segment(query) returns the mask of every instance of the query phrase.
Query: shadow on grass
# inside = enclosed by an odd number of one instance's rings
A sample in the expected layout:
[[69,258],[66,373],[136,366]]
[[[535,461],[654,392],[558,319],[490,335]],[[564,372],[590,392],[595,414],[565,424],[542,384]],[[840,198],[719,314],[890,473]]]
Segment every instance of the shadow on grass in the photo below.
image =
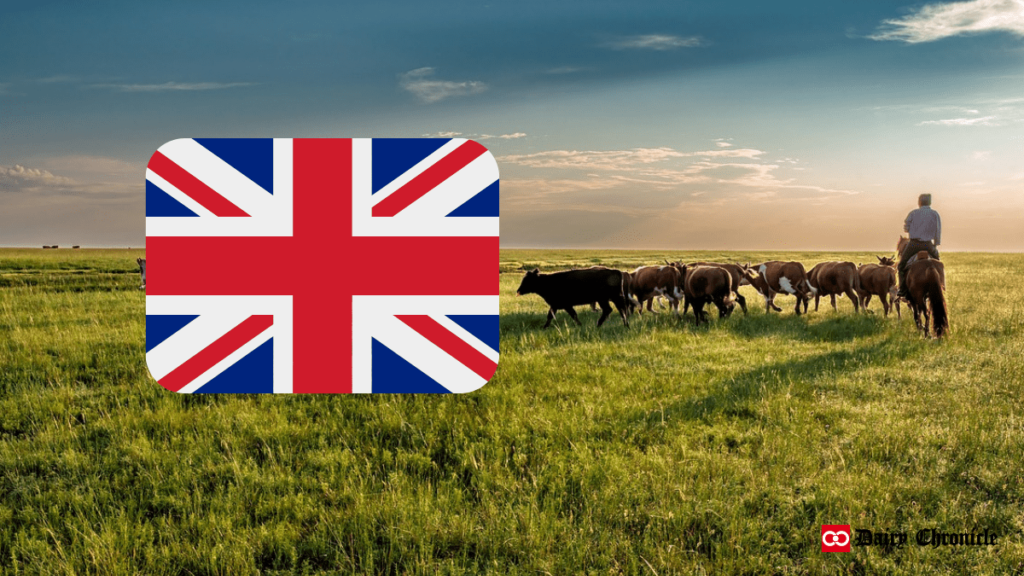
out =
[[920,351],[925,344],[923,340],[905,338],[899,335],[894,335],[885,339],[848,350],[836,350],[807,357],[757,365],[735,375],[720,379],[712,384],[710,393],[697,398],[684,399],[654,411],[635,412],[628,419],[630,425],[640,424],[655,425],[671,417],[693,420],[708,419],[719,414],[747,417],[754,417],[754,411],[749,408],[748,404],[772,394],[795,382],[810,382],[823,375],[854,371],[869,366],[879,366],[902,360]]
[[[500,329],[502,337],[554,331],[578,331],[606,338],[605,332],[616,334],[619,339],[630,333],[655,328],[659,330],[672,329],[697,333],[707,332],[713,327],[744,339],[775,337],[804,342],[844,342],[876,335],[886,330],[890,322],[894,323],[896,319],[885,319],[880,316],[837,313],[831,312],[797,316],[793,314],[764,314],[752,313],[746,316],[737,311],[730,318],[717,319],[717,311],[711,310],[711,325],[695,326],[692,312],[679,318],[665,310],[653,316],[649,313],[642,316],[634,314],[629,317],[630,327],[625,329],[617,312],[613,312],[601,328],[595,327],[599,313],[582,308],[576,310],[583,326],[577,326],[565,312],[559,312],[549,329],[545,330],[546,314],[528,313],[524,312],[501,314]],[[825,319],[819,319],[818,315],[825,315]]]
[[751,314],[745,317],[734,313],[732,317],[724,320],[723,328],[738,337],[749,339],[771,336],[779,336],[789,339],[801,341],[848,341],[878,334],[887,329],[889,321],[879,316],[828,311],[797,316],[791,312],[787,314]]

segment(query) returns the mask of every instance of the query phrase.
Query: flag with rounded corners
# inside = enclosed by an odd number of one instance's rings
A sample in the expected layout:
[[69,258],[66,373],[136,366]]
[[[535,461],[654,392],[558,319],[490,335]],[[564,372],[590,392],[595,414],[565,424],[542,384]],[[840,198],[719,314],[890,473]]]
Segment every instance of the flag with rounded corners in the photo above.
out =
[[152,376],[168,390],[187,393],[459,393],[477,390],[491,378],[498,363],[498,168],[492,155],[478,142],[462,139],[207,139],[177,139],[161,146],[152,156],[146,170],[146,359]]

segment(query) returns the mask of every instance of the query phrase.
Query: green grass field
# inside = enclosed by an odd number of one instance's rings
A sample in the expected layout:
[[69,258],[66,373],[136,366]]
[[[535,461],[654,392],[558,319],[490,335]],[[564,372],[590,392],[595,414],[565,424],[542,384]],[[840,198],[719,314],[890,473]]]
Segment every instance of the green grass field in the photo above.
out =
[[[613,574],[1007,574],[1023,572],[1024,418],[1020,385],[1024,382],[1024,290],[1019,281],[1024,255],[944,254],[953,333],[942,343],[919,337],[910,314],[884,319],[876,299],[874,315],[854,316],[850,301],[796,318],[791,296],[777,299],[785,311],[765,316],[762,299],[744,287],[752,311],[699,328],[665,314],[632,318],[627,330],[616,315],[596,330],[597,314],[581,307],[582,328],[561,313],[550,330],[541,331],[546,307],[538,296],[514,297],[523,267],[553,270],[598,264],[627,268],[668,258],[755,261],[771,259],[874,261],[874,254],[542,251],[502,251],[502,357],[496,377],[479,392],[461,396],[302,397],[174,395],[150,379],[144,362],[144,298],[134,260],[142,251],[1,250],[0,255],[0,574]],[[954,533],[987,530],[1001,535],[995,547],[855,548],[852,554],[820,553],[821,523],[911,533],[931,527]]]

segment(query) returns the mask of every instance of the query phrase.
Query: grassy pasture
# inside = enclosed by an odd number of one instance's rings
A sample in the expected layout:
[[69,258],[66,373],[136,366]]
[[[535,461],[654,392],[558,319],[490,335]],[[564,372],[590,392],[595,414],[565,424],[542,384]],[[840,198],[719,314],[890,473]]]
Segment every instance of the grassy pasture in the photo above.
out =
[[[598,331],[595,313],[581,309],[582,328],[561,312],[550,330],[541,331],[546,308],[538,296],[514,297],[524,267],[547,271],[600,264],[624,268],[668,259],[752,261],[772,259],[875,261],[871,254],[505,250],[501,256],[502,357],[496,377],[480,391],[465,396],[295,397],[173,395],[149,379],[144,360],[144,299],[135,262],[141,251],[1,250],[0,255],[0,574],[731,574],[1009,574],[1023,571],[1024,426],[1020,386],[1024,379],[1024,289],[1017,279],[1024,255],[944,254],[953,333],[942,343],[919,338],[906,308],[902,322],[877,314],[854,316],[849,301],[797,318],[791,296],[776,300],[785,312],[765,315],[762,298],[744,287],[752,312],[699,328],[665,314],[633,318],[628,330],[615,315]],[[851,554],[821,554],[819,536],[823,522],[911,534],[928,527],[953,532],[990,530],[1001,536],[996,548],[855,548]]]

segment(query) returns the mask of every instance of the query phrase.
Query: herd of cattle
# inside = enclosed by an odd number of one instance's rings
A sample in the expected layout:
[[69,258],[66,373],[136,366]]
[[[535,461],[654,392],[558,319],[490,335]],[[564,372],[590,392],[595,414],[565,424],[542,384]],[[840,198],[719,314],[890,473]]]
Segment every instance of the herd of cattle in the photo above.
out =
[[[577,324],[581,324],[573,307],[583,305],[600,306],[602,312],[597,324],[601,326],[612,313],[611,303],[617,308],[625,326],[629,326],[628,316],[635,311],[642,314],[644,306],[652,313],[654,298],[665,298],[676,315],[680,316],[679,303],[683,304],[682,316],[693,306],[695,324],[708,323],[707,305],[712,304],[718,309],[720,319],[729,316],[737,304],[747,313],[746,299],[739,291],[740,286],[751,285],[765,300],[766,310],[783,311],[773,302],[777,294],[786,294],[796,296],[795,314],[806,313],[813,297],[817,312],[821,297],[829,295],[833,309],[838,310],[835,297],[845,295],[850,299],[856,312],[866,309],[873,295],[880,298],[886,318],[893,306],[901,318],[895,259],[877,256],[878,264],[857,265],[851,262],[822,262],[809,271],[799,262],[770,261],[759,264],[745,264],[706,262],[687,263],[666,261],[664,265],[641,266],[630,273],[601,266],[544,274],[535,269],[526,273],[518,290],[517,295],[538,294],[550,306],[544,328],[549,327],[558,310],[565,310]],[[910,300],[919,327],[928,333],[929,307]],[[948,323],[945,319],[945,302],[942,298],[942,327],[936,312],[936,335],[941,336]],[[920,319],[922,313],[925,317],[923,326]]]

